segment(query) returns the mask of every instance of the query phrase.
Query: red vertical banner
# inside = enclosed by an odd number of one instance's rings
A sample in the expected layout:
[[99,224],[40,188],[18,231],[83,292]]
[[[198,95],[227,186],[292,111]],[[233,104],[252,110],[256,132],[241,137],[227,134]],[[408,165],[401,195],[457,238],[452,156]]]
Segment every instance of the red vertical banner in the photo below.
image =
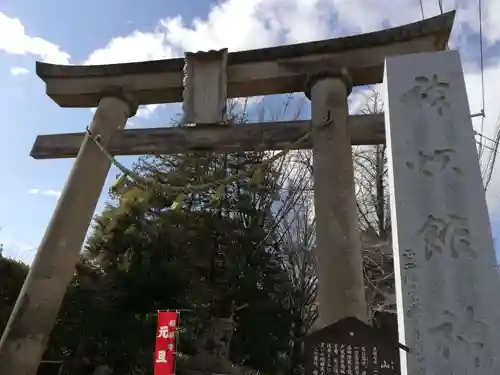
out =
[[156,337],[154,369],[154,375],[172,375],[174,372],[174,355],[176,347],[176,337],[178,318],[178,312],[158,312],[157,327]]

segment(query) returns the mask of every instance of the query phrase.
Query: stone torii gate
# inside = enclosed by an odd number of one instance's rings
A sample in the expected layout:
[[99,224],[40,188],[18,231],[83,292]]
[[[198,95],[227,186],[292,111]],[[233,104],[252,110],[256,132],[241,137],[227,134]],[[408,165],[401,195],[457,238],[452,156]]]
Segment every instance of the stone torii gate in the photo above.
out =
[[[45,81],[47,95],[62,107],[98,107],[89,129],[113,155],[163,154],[207,151],[232,152],[260,149],[277,150],[304,134],[312,123],[312,135],[296,148],[312,148],[314,157],[315,210],[317,219],[317,249],[319,278],[320,328],[347,317],[367,318],[354,189],[351,145],[382,144],[387,139],[392,152],[404,153],[404,148],[393,135],[401,131],[405,118],[392,96],[394,81],[406,74],[395,56],[423,53],[423,60],[433,59],[424,53],[444,50],[453,24],[454,11],[424,21],[378,32],[343,38],[239,52],[215,51],[186,54],[186,58],[99,66],[63,66],[37,63],[37,74]],[[68,284],[72,277],[86,233],[110,167],[110,161],[86,133],[37,136],[31,154],[35,159],[77,158],[0,342],[0,375],[34,375],[41,359]],[[301,121],[232,125],[225,122],[226,98],[288,93],[304,91],[311,101],[312,121]],[[135,115],[138,104],[184,102],[185,122],[206,125],[202,127],[123,130],[128,118]],[[395,66],[386,69],[387,102],[393,105],[386,114],[386,130],[383,114],[349,116],[347,102],[352,86],[383,83],[385,59]],[[392,215],[396,258],[399,244],[410,235],[399,229],[406,224],[405,210],[394,202]],[[408,321],[400,317],[402,341],[411,347],[414,336],[406,336]],[[398,193],[399,164],[394,160],[391,169],[391,179]],[[417,162],[407,161],[408,168],[426,170]],[[417,365],[410,359],[402,365],[412,369]],[[405,293],[400,285],[398,299]],[[417,70],[408,59],[404,63]],[[397,304],[405,309],[406,300]],[[430,83],[420,76],[422,84]]]

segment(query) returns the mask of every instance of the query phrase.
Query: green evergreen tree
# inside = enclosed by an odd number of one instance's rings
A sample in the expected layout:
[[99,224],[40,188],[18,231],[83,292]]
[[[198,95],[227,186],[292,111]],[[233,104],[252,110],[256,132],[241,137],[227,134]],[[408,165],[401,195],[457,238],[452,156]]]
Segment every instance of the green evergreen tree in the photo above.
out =
[[[97,220],[72,289],[68,293],[51,340],[51,353],[60,351],[71,365],[72,374],[84,373],[87,365],[108,364],[118,373],[139,373],[152,371],[157,309],[193,309],[182,316],[181,351],[186,354],[194,354],[197,334],[207,326],[211,317],[228,317],[233,306],[247,306],[236,313],[237,328],[232,341],[230,357],[235,363],[271,373],[276,368],[277,351],[287,351],[291,318],[285,305],[288,277],[277,260],[277,250],[266,240],[273,221],[271,206],[278,196],[272,167],[255,171],[254,166],[264,160],[264,153],[215,154],[207,153],[139,158],[133,173],[150,183],[146,186],[127,181],[111,193],[112,200]],[[195,189],[199,185],[237,175],[241,176],[225,186],[215,184],[208,189]],[[158,184],[181,187],[191,186],[191,190],[182,195],[175,189],[159,188]],[[73,322],[76,315],[84,320],[79,323]]]

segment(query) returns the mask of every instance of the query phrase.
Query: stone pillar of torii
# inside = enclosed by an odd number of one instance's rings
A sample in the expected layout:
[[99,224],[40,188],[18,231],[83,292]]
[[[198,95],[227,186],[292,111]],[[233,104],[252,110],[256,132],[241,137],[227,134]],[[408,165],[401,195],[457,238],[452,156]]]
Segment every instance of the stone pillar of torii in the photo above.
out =
[[365,294],[360,237],[358,231],[358,219],[354,185],[354,176],[350,133],[347,121],[348,115],[348,105],[347,98],[352,89],[351,79],[346,71],[341,70],[320,70],[308,76],[306,87],[306,94],[311,101],[313,152],[313,171],[315,202],[316,234],[316,264],[319,282],[318,286],[319,318],[317,328],[321,328],[347,317],[355,317],[366,322],[368,315]]
[[[319,329],[349,316],[367,320],[354,188],[351,144],[388,144],[391,210],[400,342],[412,350],[401,354],[402,374],[498,374],[500,306],[497,301],[500,290],[490,230],[460,60],[457,52],[435,52],[444,50],[453,24],[454,11],[437,17],[397,28],[351,37],[231,53],[224,50],[186,54],[186,61],[179,59],[100,66],[62,66],[37,63],[37,74],[47,83],[47,94],[62,107],[97,107],[89,132],[38,137],[31,153],[34,158],[77,157],[0,342],[0,375],[35,375],[76,263],[111,163],[96,142],[114,155],[160,154],[209,151],[230,152],[282,148],[312,128],[311,136],[294,147],[313,149],[317,254],[319,285]],[[226,98],[304,91],[311,101],[312,120],[308,121],[235,125],[226,122]],[[139,104],[182,102],[186,123],[204,125],[183,128],[123,130],[128,118],[134,116]],[[381,115],[348,116],[347,99],[353,86],[383,83],[385,91],[385,131]]]
[[[100,150],[93,140],[88,135],[83,142],[59,201],[32,263],[16,304],[0,341],[0,374],[18,374],[35,375],[49,338],[50,333],[67,288],[73,277],[75,266],[79,259],[81,247],[111,165],[111,161]],[[103,92],[89,129],[94,134],[98,134],[103,145],[107,145],[115,131],[123,129],[129,117],[135,114],[138,106],[136,101],[124,90],[114,87]]]

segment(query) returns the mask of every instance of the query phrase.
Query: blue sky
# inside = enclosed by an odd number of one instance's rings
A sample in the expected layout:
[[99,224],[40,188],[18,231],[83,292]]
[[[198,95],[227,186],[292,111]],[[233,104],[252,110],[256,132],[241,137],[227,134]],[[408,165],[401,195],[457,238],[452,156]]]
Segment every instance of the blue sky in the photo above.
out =
[[[74,64],[89,64],[147,60],[181,56],[183,51],[228,47],[230,51],[362,33],[421,20],[419,1],[398,0],[402,7],[390,7],[394,0],[239,0],[213,1],[203,0],[173,1],[89,0],[82,2],[55,0],[2,0],[0,6],[0,110],[3,114],[2,135],[0,139],[0,166],[3,182],[0,192],[0,243],[4,244],[6,254],[27,262],[31,260],[47,225],[72,164],[72,159],[37,161],[29,157],[29,152],[37,134],[83,131],[91,119],[92,113],[89,109],[61,109],[46,96],[44,84],[34,73],[35,60]],[[472,112],[480,112],[482,97],[479,60],[477,1],[445,1],[445,10],[459,7],[451,46],[461,49]],[[500,1],[483,0],[486,73],[486,123],[484,133],[492,137],[500,107],[495,95],[500,79]],[[166,125],[178,111],[178,105],[144,107],[128,126],[143,127]],[[500,178],[495,174],[488,197],[495,238],[500,232]],[[437,0],[424,0],[424,10],[427,18],[438,14]],[[107,194],[107,188],[117,173],[115,169],[110,174],[99,205],[100,210]],[[353,97],[352,105],[359,104],[360,98]]]

